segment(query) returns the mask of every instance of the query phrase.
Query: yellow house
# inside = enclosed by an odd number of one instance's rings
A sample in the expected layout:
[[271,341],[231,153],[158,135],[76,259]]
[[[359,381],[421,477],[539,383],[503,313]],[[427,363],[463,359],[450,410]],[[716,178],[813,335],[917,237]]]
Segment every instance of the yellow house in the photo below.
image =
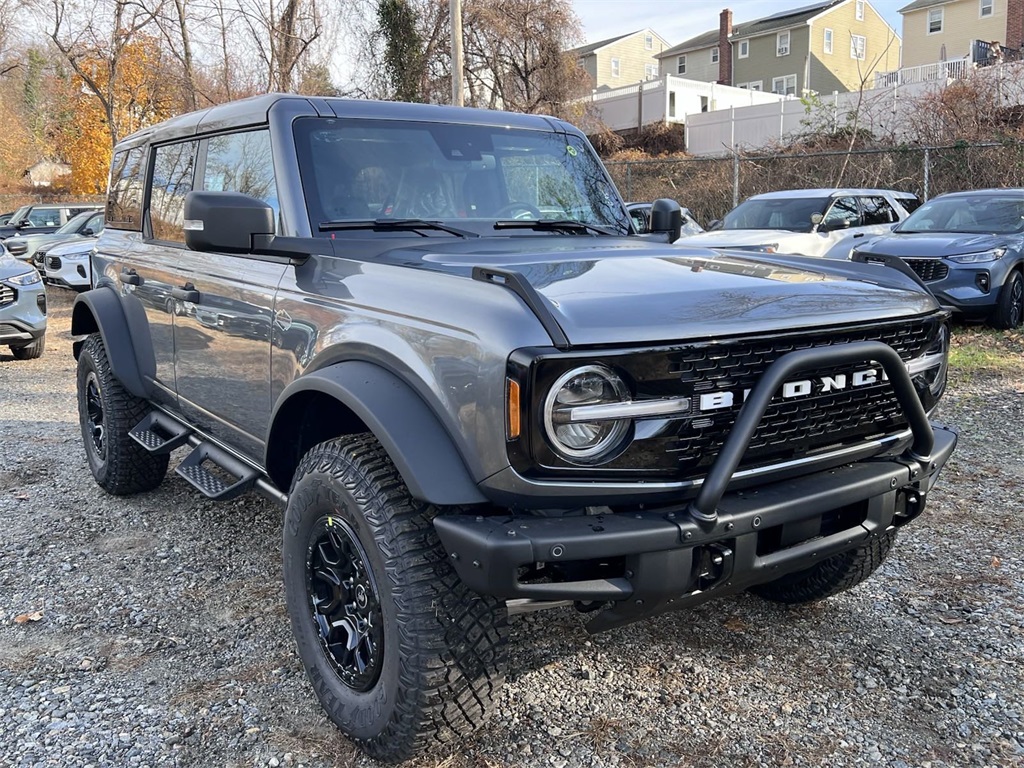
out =
[[593,88],[600,91],[633,84],[643,80],[657,79],[659,75],[657,56],[670,46],[660,35],[647,28],[586,45],[571,51],[578,59],[580,64],[590,76]]
[[1024,0],[915,0],[899,10],[903,18],[903,58],[902,67],[906,68],[959,59],[977,60],[976,41],[1019,49],[1022,43],[1022,23],[1024,19]]

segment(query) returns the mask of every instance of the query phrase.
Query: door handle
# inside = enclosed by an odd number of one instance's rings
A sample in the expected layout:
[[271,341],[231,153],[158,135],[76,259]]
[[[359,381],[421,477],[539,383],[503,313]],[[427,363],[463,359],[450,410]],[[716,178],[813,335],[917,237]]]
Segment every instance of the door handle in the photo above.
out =
[[194,286],[191,282],[187,282],[182,286],[173,288],[171,291],[172,298],[182,301],[189,302],[194,304],[200,302],[200,292],[196,290]]
[[856,233],[858,234],[854,234],[853,237],[855,239],[864,237],[866,233]]
[[135,269],[127,268],[122,268],[120,275],[120,279],[122,283],[137,286],[142,285],[144,281],[142,277],[138,275]]

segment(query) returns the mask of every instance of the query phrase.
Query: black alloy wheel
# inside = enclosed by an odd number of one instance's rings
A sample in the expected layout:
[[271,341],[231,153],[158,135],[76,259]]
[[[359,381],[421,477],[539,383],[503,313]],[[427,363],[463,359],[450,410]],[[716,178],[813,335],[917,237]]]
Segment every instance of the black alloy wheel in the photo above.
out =
[[85,389],[86,410],[85,421],[86,430],[91,441],[96,457],[102,461],[106,459],[106,450],[104,436],[104,410],[100,390],[100,384],[96,371],[90,370],[86,376]]
[[996,306],[990,318],[990,324],[997,329],[1010,330],[1020,327],[1024,319],[1024,279],[1020,270],[1014,269],[1007,278],[1000,291]]
[[366,555],[348,524],[336,516],[323,516],[314,524],[307,553],[307,590],[312,610],[312,618],[320,637],[324,652],[341,680],[355,691],[364,692],[373,687],[380,675],[384,650],[383,621],[378,590],[366,563]]

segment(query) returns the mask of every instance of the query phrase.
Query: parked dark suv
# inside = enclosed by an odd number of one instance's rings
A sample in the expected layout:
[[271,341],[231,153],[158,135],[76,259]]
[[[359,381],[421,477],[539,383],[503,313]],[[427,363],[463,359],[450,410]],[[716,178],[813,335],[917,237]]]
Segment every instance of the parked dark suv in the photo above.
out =
[[505,676],[507,614],[571,604],[587,614],[594,633],[747,589],[771,600],[796,603],[820,599],[856,585],[880,565],[902,525],[917,517],[957,438],[928,420],[945,387],[948,316],[912,277],[888,267],[777,256],[730,255],[670,245],[682,226],[677,203],[655,202],[650,235],[636,235],[623,202],[583,134],[555,118],[433,106],[270,95],[186,115],[125,139],[115,147],[106,225],[93,261],[93,288],[77,297],[73,312],[80,420],[88,463],[99,485],[117,495],[154,489],[163,480],[173,448],[191,447],[176,471],[210,499],[230,499],[255,488],[284,505],[283,566],[288,609],[302,662],[325,711],[363,750],[392,762],[458,737],[482,723]]

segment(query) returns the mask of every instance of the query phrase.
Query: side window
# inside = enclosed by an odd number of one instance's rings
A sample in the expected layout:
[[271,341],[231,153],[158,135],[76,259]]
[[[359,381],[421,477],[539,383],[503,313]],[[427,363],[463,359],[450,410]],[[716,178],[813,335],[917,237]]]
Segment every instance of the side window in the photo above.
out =
[[184,197],[192,188],[196,154],[196,142],[184,142],[177,144],[156,147],[153,165],[152,184],[149,200],[149,207],[153,239],[178,243],[184,243]]
[[648,232],[648,222],[646,212],[640,208],[635,208],[629,211],[629,212],[637,232],[642,234]]
[[101,233],[104,227],[104,217],[102,213],[90,217],[87,221],[84,229],[91,230],[95,235]]
[[826,214],[822,223],[825,229],[832,229],[843,228],[842,222],[845,220],[849,222],[848,226],[852,227],[860,225],[857,199],[852,197],[846,197],[837,199]]
[[270,136],[268,130],[260,130],[213,137],[208,140],[203,187],[206,191],[227,191],[243,193],[264,201],[274,209],[276,216],[279,212],[279,204],[273,166]]
[[897,221],[898,217],[895,211],[885,198],[881,197],[863,197],[861,201],[863,216],[863,222],[864,226],[889,224]]
[[143,189],[144,147],[137,147],[129,150],[117,152],[113,158],[109,191],[106,209],[106,225],[114,228],[135,231],[141,231]]
[[912,213],[924,203],[917,197],[912,195],[913,196],[901,197],[896,198],[900,204],[908,213]]
[[36,208],[31,211],[28,216],[31,226],[41,227],[60,226],[60,210],[55,208]]

